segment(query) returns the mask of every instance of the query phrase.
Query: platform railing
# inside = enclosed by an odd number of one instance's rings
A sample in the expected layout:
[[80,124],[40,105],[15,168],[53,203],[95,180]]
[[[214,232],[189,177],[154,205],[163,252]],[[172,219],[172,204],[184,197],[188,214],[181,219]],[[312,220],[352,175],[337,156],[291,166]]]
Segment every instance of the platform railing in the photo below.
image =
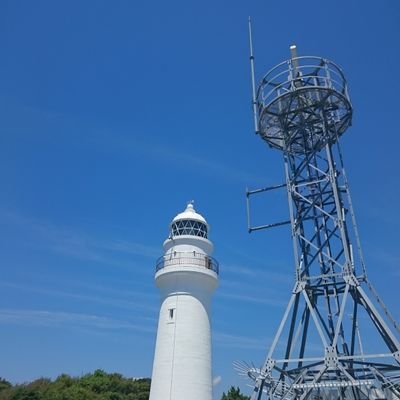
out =
[[214,258],[203,253],[194,251],[192,252],[172,252],[160,257],[156,263],[156,272],[166,267],[175,266],[193,266],[202,267],[206,269],[211,270],[217,274],[219,274],[219,265],[218,261]]
[[344,97],[349,99],[346,79],[340,67],[331,61],[320,57],[308,56],[302,56],[282,62],[273,68],[265,74],[258,87],[257,96],[258,107],[266,107],[279,97],[300,88],[314,88],[327,89],[335,91]]
[[346,130],[351,125],[352,113],[352,108],[347,89],[347,82],[341,69],[331,61],[318,57],[295,57],[279,64],[264,75],[255,95],[254,101],[257,123],[257,131],[264,140],[272,147],[293,154],[306,154],[317,148],[321,149],[328,143],[334,143]]

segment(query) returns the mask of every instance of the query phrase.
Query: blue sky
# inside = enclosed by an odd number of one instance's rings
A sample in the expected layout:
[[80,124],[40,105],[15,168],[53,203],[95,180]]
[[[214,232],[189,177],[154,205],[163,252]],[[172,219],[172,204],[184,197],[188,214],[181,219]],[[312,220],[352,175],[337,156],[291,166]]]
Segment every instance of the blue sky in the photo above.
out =
[[[247,17],[253,17],[257,77],[288,57],[288,46],[296,42],[300,54],[325,56],[344,67],[354,107],[353,125],[343,137],[342,144],[369,275],[396,318],[400,319],[397,293],[399,282],[399,134],[398,122],[400,7],[399,1],[338,1],[334,4],[318,1],[169,1],[1,1],[0,6],[0,271],[0,376],[17,383],[44,376],[55,377],[63,372],[78,375],[99,368],[132,376],[151,376],[159,297],[153,281],[155,261],[162,253],[162,242],[168,236],[168,223],[191,199],[210,224],[216,257],[220,262],[220,286],[214,298],[213,313],[214,376],[221,382],[215,386],[216,400],[232,383],[250,391],[231,367],[234,360],[246,360],[261,364],[289,296],[294,274],[289,227],[249,235],[246,230],[245,187],[255,188],[283,182],[283,165],[280,152],[271,150],[253,133],[250,100]],[[258,200],[257,222],[264,223],[287,218],[285,196],[275,195]]]

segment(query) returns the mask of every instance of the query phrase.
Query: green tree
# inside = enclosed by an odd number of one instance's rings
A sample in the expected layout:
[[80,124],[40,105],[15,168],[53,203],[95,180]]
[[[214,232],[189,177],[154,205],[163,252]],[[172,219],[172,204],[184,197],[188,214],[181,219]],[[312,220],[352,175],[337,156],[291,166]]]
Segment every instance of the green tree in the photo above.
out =
[[12,386],[12,384],[3,378],[0,378],[0,391],[11,388]]
[[42,398],[41,394],[37,391],[33,391],[29,389],[28,390],[25,386],[21,386],[16,389],[9,399],[12,400],[42,400]]
[[81,377],[72,377],[66,374],[63,374],[53,381],[45,378],[41,378],[29,383],[14,386],[5,380],[0,378],[0,400],[148,400],[150,389],[150,379],[138,379],[126,378],[122,375],[118,373],[109,374],[101,370],[97,370],[92,373],[87,374]]
[[241,393],[239,388],[238,387],[236,388],[232,386],[231,387],[227,393],[228,394],[223,393],[221,400],[250,400],[250,397],[245,395]]

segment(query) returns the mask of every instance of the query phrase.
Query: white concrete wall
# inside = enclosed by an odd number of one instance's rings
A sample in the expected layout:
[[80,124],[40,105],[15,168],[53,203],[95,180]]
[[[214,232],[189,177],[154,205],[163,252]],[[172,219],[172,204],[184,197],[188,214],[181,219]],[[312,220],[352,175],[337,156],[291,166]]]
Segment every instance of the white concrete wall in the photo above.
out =
[[[159,271],[156,275],[156,282],[161,292],[161,307],[160,311],[150,395],[150,400],[212,400],[211,340],[210,311],[211,296],[218,283],[218,277],[214,272],[203,268],[187,266],[183,267],[169,267]],[[173,316],[169,313],[173,309]]]
[[213,251],[213,246],[212,242],[205,238],[189,236],[177,236],[172,239],[168,239],[164,242],[163,246],[166,254],[175,251],[179,252],[192,251],[194,250],[211,256]]

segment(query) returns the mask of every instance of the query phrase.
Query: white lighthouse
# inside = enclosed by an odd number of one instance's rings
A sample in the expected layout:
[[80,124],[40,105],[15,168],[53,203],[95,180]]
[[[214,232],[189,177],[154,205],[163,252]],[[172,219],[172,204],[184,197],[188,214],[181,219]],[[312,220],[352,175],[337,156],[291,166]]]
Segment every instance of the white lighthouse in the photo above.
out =
[[212,400],[211,341],[210,313],[211,297],[218,284],[218,262],[211,257],[213,245],[208,238],[209,227],[205,219],[194,210],[193,204],[189,203],[185,211],[177,215],[173,220],[170,226],[170,235],[163,245],[165,254],[158,261],[156,267],[155,282],[161,293],[161,302],[150,394],[150,400]]

